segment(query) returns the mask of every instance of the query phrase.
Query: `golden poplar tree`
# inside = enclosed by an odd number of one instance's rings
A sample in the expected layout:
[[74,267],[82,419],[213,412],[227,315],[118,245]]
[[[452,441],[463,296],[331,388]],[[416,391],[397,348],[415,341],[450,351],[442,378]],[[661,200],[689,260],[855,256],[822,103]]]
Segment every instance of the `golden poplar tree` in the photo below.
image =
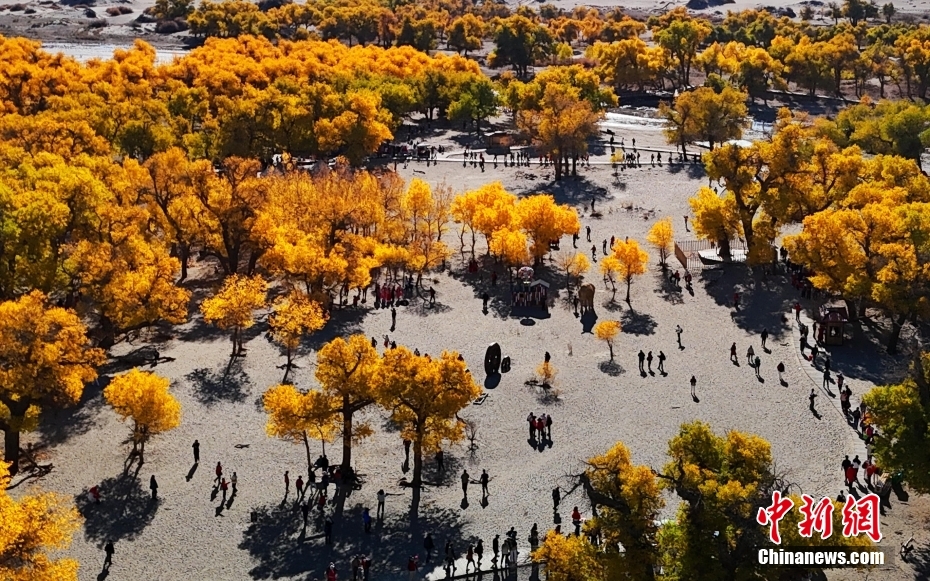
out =
[[318,390],[301,391],[292,384],[280,384],[269,389],[263,396],[263,405],[268,418],[266,429],[267,435],[296,443],[302,443],[305,449],[308,475],[312,470],[313,465],[309,444],[311,438],[320,440],[325,454],[325,443],[333,441],[339,426],[338,420],[333,411],[337,403],[333,397]]
[[411,481],[413,489],[413,509],[414,515],[419,505],[424,453],[438,451],[444,441],[455,442],[464,438],[464,426],[457,418],[458,413],[480,395],[481,390],[472,377],[464,361],[454,352],[444,352],[434,359],[428,355],[416,356],[404,346],[394,349],[388,350],[382,358],[381,370],[375,379],[377,400],[382,407],[391,411],[392,420],[404,427],[401,432],[402,438],[411,440],[414,453],[413,471]]
[[20,433],[38,413],[39,407],[49,405],[61,406],[78,404],[85,385],[97,377],[96,367],[104,362],[103,350],[90,347],[85,326],[74,312],[58,307],[49,306],[45,296],[37,290],[16,300],[0,303],[0,426],[5,434],[5,460],[11,463],[10,472],[16,474],[18,467]]
[[667,259],[672,250],[673,242],[673,232],[671,219],[667,217],[656,222],[649,231],[647,235],[647,241],[659,251],[660,259],[660,263],[663,269],[667,267]]
[[322,347],[317,355],[317,367],[315,375],[324,393],[331,399],[333,413],[340,415],[343,444],[343,454],[342,465],[345,470],[351,466],[352,444],[370,435],[372,431],[368,423],[355,423],[353,415],[375,402],[375,385],[381,362],[376,350],[365,336],[356,333],[345,340],[339,336]]
[[620,332],[622,328],[620,322],[613,320],[607,320],[596,323],[594,330],[594,333],[597,338],[606,342],[609,348],[610,356],[610,360],[613,361],[614,355],[613,347],[617,336]]
[[132,432],[133,454],[138,453],[140,465],[144,463],[145,446],[149,439],[158,434],[179,427],[181,419],[181,404],[169,391],[170,380],[152,373],[135,369],[113,379],[104,390],[103,395],[106,400],[123,420],[131,417],[133,424]]
[[264,306],[266,301],[267,284],[260,276],[248,277],[233,275],[226,279],[218,292],[213,296],[203,301],[201,311],[206,322],[215,324],[222,329],[232,329],[231,339],[233,344],[232,357],[243,355],[242,336],[243,330],[251,327],[254,323],[254,311]]
[[0,461],[0,552],[0,579],[7,581],[77,581],[79,564],[76,560],[68,558],[55,559],[49,553],[59,553],[70,546],[73,534],[81,526],[81,517],[71,501],[53,493],[20,496],[17,500],[7,494],[10,478],[8,464]]
[[641,249],[637,241],[633,240],[626,241],[622,240],[617,240],[613,246],[611,256],[617,260],[618,272],[626,284],[627,289],[626,296],[626,302],[630,305],[630,288],[634,277],[644,274],[646,271],[648,260],[648,253]]
[[308,335],[323,328],[328,320],[320,304],[312,300],[299,290],[293,290],[285,296],[278,298],[274,303],[272,313],[268,319],[271,338],[285,348],[287,360],[285,366],[285,383],[290,370],[293,366],[294,353],[303,338]]
[[520,227],[531,241],[531,253],[538,264],[550,249],[550,242],[557,241],[564,235],[575,234],[581,229],[576,210],[566,205],[557,205],[552,195],[533,195],[520,200],[516,207],[517,219]]
[[566,536],[553,531],[548,532],[542,545],[531,554],[534,561],[545,563],[547,576],[552,581],[606,581],[606,569],[599,551],[585,535],[573,536]]

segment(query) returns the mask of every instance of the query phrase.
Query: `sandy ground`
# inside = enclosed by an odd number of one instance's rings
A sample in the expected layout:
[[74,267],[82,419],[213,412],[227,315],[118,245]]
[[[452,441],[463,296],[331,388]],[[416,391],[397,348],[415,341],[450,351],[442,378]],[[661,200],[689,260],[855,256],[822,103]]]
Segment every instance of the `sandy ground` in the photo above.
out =
[[[655,265],[632,285],[632,308],[611,299],[598,274],[588,275],[597,288],[595,317],[577,318],[567,302],[563,278],[546,267],[540,271],[559,295],[549,313],[511,314],[504,291],[506,276],[492,289],[487,269],[470,275],[458,253],[447,271],[434,276],[438,304],[430,309],[418,301],[398,310],[396,331],[391,332],[390,311],[367,308],[340,310],[325,330],[306,342],[294,380],[299,387],[313,387],[314,350],[333,336],[359,332],[432,353],[451,348],[464,354],[479,382],[485,382],[481,361],[487,344],[497,341],[514,364],[498,385],[487,384],[488,399],[461,414],[479,424],[476,451],[461,443],[448,450],[443,485],[425,489],[421,511],[423,531],[431,531],[438,548],[451,538],[461,554],[467,541],[482,538],[488,548],[492,537],[516,526],[525,557],[528,528],[536,521],[543,531],[551,527],[550,489],[571,485],[567,475],[582,469],[582,461],[621,440],[630,447],[635,462],[662,467],[667,443],[683,422],[704,419],[720,432],[737,428],[769,439],[778,467],[807,494],[835,496],[842,485],[841,456],[866,453],[829,396],[818,398],[819,420],[807,410],[807,393],[820,379],[797,358],[792,326],[782,320],[796,298],[782,276],[754,282],[741,268],[696,273],[694,295],[669,288]],[[282,353],[264,339],[263,322],[249,331],[248,356],[229,365],[229,338],[195,317],[154,342],[163,357],[153,371],[170,378],[183,407],[183,425],[149,444],[145,465],[124,477],[128,429],[104,403],[100,391],[110,375],[126,367],[114,362],[98,385],[88,386],[80,407],[46,415],[43,428],[23,440],[43,446],[42,458],[55,466],[48,476],[13,489],[16,495],[33,485],[75,496],[86,521],[68,554],[81,560],[80,580],[100,579],[106,539],[117,540],[111,579],[319,579],[328,563],[335,560],[346,578],[350,556],[365,551],[373,556],[373,579],[399,579],[410,553],[423,553],[420,533],[408,533],[409,491],[401,487],[403,453],[400,438],[377,409],[365,413],[376,434],[356,447],[354,458],[366,484],[349,499],[345,520],[337,523],[335,548],[324,547],[319,517],[302,535],[299,514],[284,498],[283,472],[289,470],[293,482],[305,464],[303,448],[265,436],[260,394],[281,379]],[[519,194],[548,192],[579,209],[601,259],[601,241],[612,236],[642,239],[655,218],[671,216],[679,239],[692,238],[682,228],[688,197],[706,180],[694,166],[644,167],[613,173],[604,149],[578,178],[553,185],[549,169],[495,167],[489,157],[486,172],[461,164],[460,136],[442,132],[429,140],[453,148],[437,166],[413,163],[400,173],[465,190],[495,179]],[[883,356],[867,338],[833,350],[834,368],[844,371],[857,400],[872,384],[891,380],[900,373],[900,362]],[[909,505],[896,501],[883,522],[889,547],[928,529],[926,499],[912,498]],[[546,350],[553,354],[561,396],[553,403],[525,384]],[[525,416],[531,411],[554,416],[552,446],[536,448],[528,443]],[[226,506],[210,496],[215,462],[238,474],[239,492]],[[607,346],[589,333],[596,320],[619,319],[625,328],[616,345],[616,365],[609,365]],[[375,507],[375,493],[381,488],[388,492],[387,517],[369,536],[362,532],[361,507]],[[464,468],[475,478],[486,468],[491,476],[489,503],[481,503],[477,485],[464,503],[458,478]],[[639,349],[666,352],[668,375],[641,376],[636,369]],[[189,284],[198,300],[210,292],[212,265],[198,265]],[[750,343],[762,357],[762,381],[757,379],[743,357]],[[659,147],[662,139],[654,132],[628,130],[623,137]],[[916,574],[906,564],[882,570],[881,579],[912,579]],[[567,520],[573,504],[591,514],[577,491],[563,500],[561,518]],[[89,504],[84,493],[95,484],[102,486],[103,504]],[[160,485],[158,503],[149,502],[148,481],[154,473]],[[743,293],[743,310],[736,314],[728,305],[735,289]],[[194,467],[190,445],[196,437],[201,442],[201,464]],[[728,346],[735,341],[742,359],[738,367],[728,361]],[[758,333],[769,328],[771,353],[761,352]],[[493,296],[488,314],[482,314],[480,295],[486,288]],[[785,361],[787,386],[779,385],[774,366]],[[114,348],[117,356],[148,343],[140,340]],[[688,378],[696,375],[698,403],[690,398]],[[683,326],[683,350],[676,346],[674,326]],[[589,216],[592,196],[602,217]],[[426,479],[439,479],[430,460]],[[339,450],[327,447],[331,459],[338,462]],[[258,523],[250,526],[250,512],[258,512]],[[579,246],[587,253],[591,245],[583,237]],[[859,573],[834,578],[863,579]],[[453,232],[446,237],[457,248]]]

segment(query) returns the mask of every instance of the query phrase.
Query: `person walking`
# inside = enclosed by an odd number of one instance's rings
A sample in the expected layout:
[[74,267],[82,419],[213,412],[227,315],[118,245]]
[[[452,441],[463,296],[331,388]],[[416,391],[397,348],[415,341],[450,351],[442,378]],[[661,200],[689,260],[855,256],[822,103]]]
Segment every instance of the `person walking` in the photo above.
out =
[[379,489],[377,493],[377,503],[376,516],[379,520],[384,518],[385,506],[386,495],[383,489]]
[[797,301],[794,305],[794,309],[797,323],[798,322],[800,322],[799,316],[801,311],[801,305]]
[[527,417],[527,421],[529,425],[529,440],[535,440],[535,416],[531,411]]
[[653,373],[651,367],[653,359],[653,355],[651,350],[650,350],[646,358],[648,371],[651,375]]
[[154,474],[150,479],[150,489],[152,493],[152,500],[156,500],[157,496],[158,484]]
[[304,483],[301,475],[299,475],[295,483],[297,496],[298,501],[303,499],[304,495]]
[[437,469],[440,473],[444,472],[444,453],[441,449],[437,451],[435,458],[437,463]]
[[602,250],[604,255],[606,256],[607,254],[607,241],[605,238],[602,243]]
[[665,374],[664,364],[666,357],[664,353],[660,350],[658,357],[658,368],[657,368],[660,373]]
[[753,348],[751,344],[747,350],[747,364],[751,367],[753,366],[755,353]]
[[392,329],[396,326],[396,308],[392,306],[391,309]]
[[761,343],[764,350],[766,347],[766,342],[769,335],[767,328],[764,328],[761,334]]
[[426,556],[426,563],[430,560],[435,546],[431,533],[427,533],[424,539],[423,545]]
[[575,505],[571,514],[572,522],[574,526],[574,532],[575,536],[580,536],[580,531],[582,522],[581,519],[581,515],[578,507]]
[[586,226],[586,230],[587,242],[591,242],[591,230],[590,226]]
[[419,565],[417,555],[409,556],[407,569],[408,571],[408,581],[414,581],[416,578]]
[[679,348],[683,348],[681,337],[683,330],[680,325],[676,325],[676,330],[677,340]]
[[693,374],[690,380],[691,392],[692,398],[696,398],[696,394],[695,390],[697,381],[695,376]]
[[486,469],[482,469],[482,474],[480,478],[480,481],[482,489],[482,496],[485,497],[489,496],[488,488],[489,476]]
[[475,553],[477,557],[477,569],[480,570],[484,549],[482,540],[479,538],[475,547]]
[[817,396],[817,395],[814,388],[812,388],[809,395],[809,407],[810,411],[814,413],[816,416],[815,404],[815,400]]
[[559,486],[552,489],[553,510],[555,511],[557,510],[561,499],[560,490]]
[[551,433],[552,423],[553,423],[551,414],[545,414],[546,419],[545,420],[546,433],[546,437],[551,443]]
[[815,344],[811,346],[811,365],[816,367],[816,360],[819,349],[816,343]]
[[112,561],[115,550],[112,540],[107,540],[104,548],[106,556],[103,567],[107,571],[112,564]]
[[362,519],[365,533],[371,533],[371,522],[372,520],[370,514],[369,508],[365,507],[362,513]]
[[435,289],[431,286],[429,290],[430,306],[431,306],[435,305],[436,300],[436,296]]
[[225,503],[227,498],[228,487],[228,483],[225,478],[222,478],[220,484],[220,489],[222,493],[222,497],[221,504]]
[[194,461],[195,464],[199,464],[200,456],[200,446],[199,441],[195,439],[194,443],[192,445]]
[[756,377],[761,380],[761,360],[759,356],[755,356],[754,360],[751,363],[755,370]]
[[777,364],[777,369],[780,383],[784,383],[783,374],[785,370],[785,366],[783,362],[779,362],[778,366]]
[[822,385],[825,390],[830,391],[831,376],[829,370],[825,368],[823,375],[823,383]]
[[638,354],[638,358],[639,370],[641,374],[645,374],[644,363],[646,356],[645,354],[641,349]]
[[216,478],[215,477],[215,482],[220,482],[221,478],[222,480],[223,471],[222,467],[221,462],[217,462],[217,465],[215,470]]
[[474,545],[469,544],[466,555],[466,566],[465,571],[467,575],[470,566],[474,567],[477,572],[478,568],[475,562]]
[[231,476],[230,481],[233,496],[237,495],[237,475],[235,471],[234,471]]
[[736,344],[735,342],[731,345],[730,352],[730,360],[738,365],[737,350]]
[[447,540],[444,550],[444,556],[446,564],[447,576],[454,576],[455,568],[455,558],[454,549],[451,540]]
[[500,544],[499,534],[496,534],[492,541],[493,563],[494,568],[497,568],[499,562]]
[[290,480],[289,477],[289,471],[285,471],[284,475],[285,489],[285,498],[289,493]]
[[334,563],[331,562],[326,572],[326,581],[337,581],[337,572]]
[[463,496],[467,499],[467,492],[469,481],[469,475],[467,471],[463,469],[463,472],[461,476],[461,483],[463,492]]
[[482,293],[483,311],[487,311],[488,305],[490,298],[489,294],[486,291]]
[[592,261],[596,263],[597,262],[596,257],[597,256],[596,251],[596,245],[592,245],[591,249]]

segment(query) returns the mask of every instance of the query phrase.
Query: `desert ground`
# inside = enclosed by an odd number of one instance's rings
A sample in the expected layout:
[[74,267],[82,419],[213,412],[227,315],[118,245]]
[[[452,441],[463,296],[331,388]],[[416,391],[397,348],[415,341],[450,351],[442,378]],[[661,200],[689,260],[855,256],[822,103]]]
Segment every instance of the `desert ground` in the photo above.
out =
[[[465,441],[446,450],[446,475],[440,478],[430,457],[425,479],[440,484],[425,488],[420,530],[431,532],[438,548],[451,538],[460,554],[478,537],[486,543],[512,526],[519,532],[521,560],[526,558],[528,530],[536,522],[542,532],[554,526],[549,493],[557,485],[567,490],[586,459],[623,440],[638,463],[662,467],[667,443],[682,423],[701,418],[721,433],[733,429],[759,434],[771,442],[778,468],[806,494],[834,497],[843,486],[840,462],[844,454],[865,456],[864,446],[844,420],[838,401],[821,390],[820,372],[798,356],[798,331],[788,311],[798,298],[783,274],[763,278],[739,266],[695,271],[694,294],[669,286],[651,253],[651,271],[633,282],[630,306],[613,297],[595,270],[585,277],[597,286],[594,317],[574,315],[562,276],[548,264],[536,271],[556,296],[550,311],[511,312],[503,272],[496,288],[490,285],[491,261],[478,241],[479,272],[470,274],[453,224],[445,239],[457,251],[446,268],[426,281],[438,293],[435,307],[417,299],[398,309],[396,330],[391,330],[390,311],[365,305],[337,310],[327,328],[305,341],[292,379],[299,388],[314,387],[315,350],[334,336],[361,333],[382,342],[384,336],[427,354],[453,349],[463,354],[479,383],[485,381],[482,359],[487,345],[497,341],[514,365],[497,384],[485,383],[487,399],[461,413],[478,424],[475,450]],[[345,520],[336,523],[334,548],[323,546],[321,518],[314,516],[305,536],[291,495],[285,500],[283,473],[289,469],[292,481],[306,468],[303,447],[267,437],[260,395],[282,379],[283,354],[264,338],[264,320],[248,331],[247,356],[230,363],[228,335],[205,323],[195,309],[186,325],[156,330],[116,346],[98,382],[87,387],[79,407],[45,414],[41,429],[23,438],[52,469],[43,478],[15,482],[14,496],[38,487],[74,496],[85,521],[67,554],[81,561],[80,580],[100,579],[106,540],[115,539],[116,552],[109,579],[319,580],[329,562],[336,562],[344,580],[352,556],[363,552],[373,557],[372,580],[404,579],[407,556],[422,552],[422,536],[408,532],[409,489],[401,486],[403,453],[400,437],[381,410],[364,413],[375,434],[355,447],[355,463],[365,485],[348,499]],[[582,224],[581,250],[602,257],[602,241],[613,236],[641,240],[656,219],[671,216],[678,241],[693,239],[684,228],[688,197],[708,181],[696,164],[613,169],[606,142],[593,149],[592,166],[556,185],[550,168],[496,166],[488,155],[485,171],[462,163],[462,150],[468,138],[438,127],[421,139],[447,148],[437,164],[412,162],[398,172],[463,191],[497,179],[516,194],[549,193],[578,209]],[[145,345],[157,347],[161,359],[151,370],[169,378],[183,408],[182,426],[151,441],[144,466],[124,474],[129,430],[106,405],[100,392],[112,376],[130,367],[122,356]],[[913,494],[909,500],[895,498],[883,518],[884,545],[895,551],[902,541],[915,534],[920,548],[918,568],[898,562],[871,573],[844,571],[829,573],[829,579],[913,579],[928,575],[928,501]],[[854,394],[853,403],[873,385],[900,378],[908,356],[888,357],[869,333],[850,334],[849,344],[830,349],[834,371],[843,371]],[[635,137],[641,152],[668,151],[656,129],[615,116],[617,142]],[[559,370],[555,401],[526,384],[547,350]],[[528,442],[525,418],[530,411],[553,415],[552,446],[534,447]],[[226,505],[210,497],[216,461],[238,476],[238,494]],[[463,502],[458,478],[464,468],[475,478],[486,468],[491,477],[489,502],[480,504],[476,485],[470,502]],[[606,345],[590,333],[595,321],[616,318],[624,324],[611,365]],[[197,263],[188,282],[197,303],[218,284],[212,263]],[[668,376],[638,374],[636,354],[640,349],[666,353]],[[365,535],[360,518],[362,507],[375,508],[378,489],[388,492],[386,519]],[[566,523],[573,504],[591,516],[579,489],[563,499],[560,514]],[[762,358],[761,381],[746,364],[744,354],[750,344]],[[809,389],[817,388],[820,420],[807,409]],[[158,503],[150,503],[148,481],[155,474],[160,485]],[[770,330],[770,353],[762,353],[759,336],[763,328]],[[85,493],[99,484],[104,501],[93,505]],[[202,462],[194,466],[190,444],[199,439]],[[779,384],[775,367],[781,361],[787,366],[786,385]],[[743,294],[739,313],[729,306],[734,290]],[[738,345],[739,367],[728,361],[731,342]],[[698,401],[691,400],[688,379],[696,375]],[[445,576],[435,562],[426,568],[432,579]],[[481,293],[492,295],[488,313],[482,313]],[[326,447],[331,461],[341,456],[338,446]],[[683,348],[676,346],[675,326],[681,324]],[[669,503],[664,517],[672,517],[677,503]],[[321,452],[320,442],[313,442],[313,457]],[[591,216],[592,199],[600,217]]]

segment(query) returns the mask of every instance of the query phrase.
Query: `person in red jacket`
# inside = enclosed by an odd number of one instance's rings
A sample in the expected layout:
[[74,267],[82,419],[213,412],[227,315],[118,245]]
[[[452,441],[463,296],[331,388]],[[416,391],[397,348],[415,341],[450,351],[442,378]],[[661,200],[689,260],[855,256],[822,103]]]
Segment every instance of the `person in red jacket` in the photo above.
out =
[[326,572],[326,581],[337,581],[337,574],[336,569],[334,563],[330,563],[328,568]]

